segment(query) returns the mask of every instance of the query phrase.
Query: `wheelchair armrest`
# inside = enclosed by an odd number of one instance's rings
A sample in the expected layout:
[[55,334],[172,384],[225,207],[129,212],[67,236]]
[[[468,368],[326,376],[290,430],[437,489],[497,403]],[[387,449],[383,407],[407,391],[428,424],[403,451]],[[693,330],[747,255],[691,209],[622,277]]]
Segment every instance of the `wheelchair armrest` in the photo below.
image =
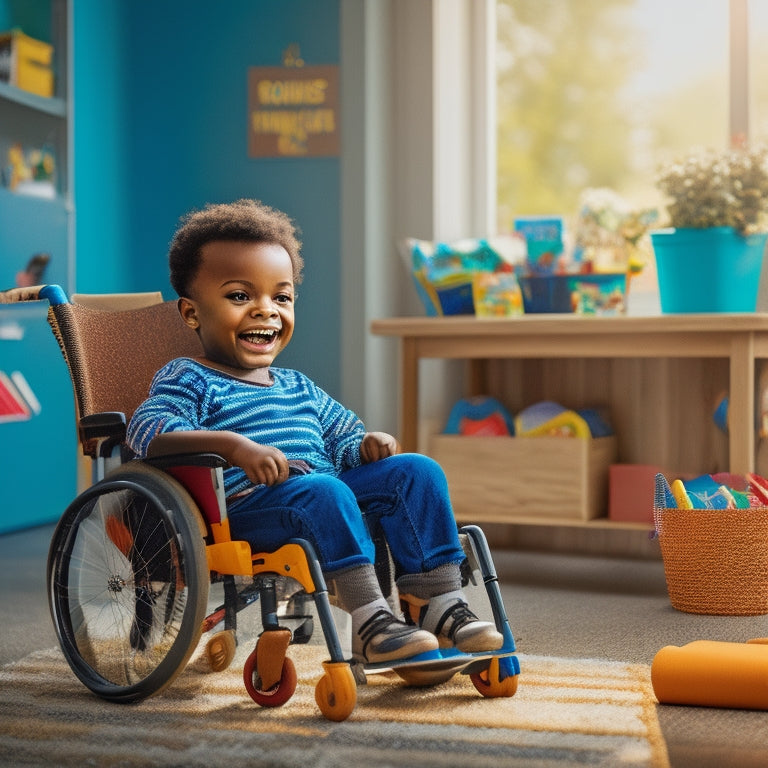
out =
[[181,466],[197,466],[214,468],[219,467],[228,467],[229,465],[225,459],[219,455],[214,453],[177,453],[144,458],[143,462],[159,469],[164,469]]
[[78,426],[80,440],[87,455],[106,457],[110,456],[114,447],[124,441],[126,433],[126,422],[125,415],[121,412],[100,412],[80,418]]

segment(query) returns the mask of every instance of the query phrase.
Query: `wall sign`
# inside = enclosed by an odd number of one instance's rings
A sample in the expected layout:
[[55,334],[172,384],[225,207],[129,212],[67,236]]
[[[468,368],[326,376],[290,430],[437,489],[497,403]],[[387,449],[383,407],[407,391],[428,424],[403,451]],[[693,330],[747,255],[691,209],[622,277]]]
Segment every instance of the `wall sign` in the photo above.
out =
[[250,157],[290,157],[335,156],[339,154],[339,78],[338,65],[320,66],[266,67],[253,67],[249,69],[248,151]]

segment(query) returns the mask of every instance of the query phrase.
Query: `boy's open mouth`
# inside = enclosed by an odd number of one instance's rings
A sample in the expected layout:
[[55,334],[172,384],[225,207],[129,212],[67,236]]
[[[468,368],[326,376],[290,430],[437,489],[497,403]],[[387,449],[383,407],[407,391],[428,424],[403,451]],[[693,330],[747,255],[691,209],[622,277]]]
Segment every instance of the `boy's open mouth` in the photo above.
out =
[[276,329],[260,329],[258,330],[248,331],[240,334],[240,338],[250,343],[260,345],[272,343],[277,338],[279,331]]

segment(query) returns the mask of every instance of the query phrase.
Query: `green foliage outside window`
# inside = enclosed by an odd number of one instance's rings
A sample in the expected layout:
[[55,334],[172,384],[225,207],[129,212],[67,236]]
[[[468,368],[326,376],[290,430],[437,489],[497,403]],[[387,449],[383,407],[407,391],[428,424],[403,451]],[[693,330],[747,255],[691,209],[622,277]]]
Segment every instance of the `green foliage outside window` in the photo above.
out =
[[612,188],[637,207],[663,205],[656,182],[659,165],[699,145],[723,149],[728,142],[727,27],[716,31],[718,40],[698,39],[693,41],[704,51],[707,64],[681,85],[671,88],[672,77],[651,94],[640,97],[633,92],[633,78],[653,56],[665,55],[673,67],[683,54],[676,50],[653,50],[655,17],[650,19],[650,36],[637,26],[636,6],[649,4],[640,0],[497,0],[497,199],[499,232],[510,232],[514,216],[534,214],[576,216],[581,192],[588,188]]
[[628,138],[630,123],[617,95],[637,61],[628,44],[630,34],[620,10],[632,5],[633,0],[577,0],[499,0],[497,17],[498,33],[497,87],[498,91],[498,204],[502,229],[508,229],[514,215],[574,212],[581,192],[585,187],[619,187],[630,166]]

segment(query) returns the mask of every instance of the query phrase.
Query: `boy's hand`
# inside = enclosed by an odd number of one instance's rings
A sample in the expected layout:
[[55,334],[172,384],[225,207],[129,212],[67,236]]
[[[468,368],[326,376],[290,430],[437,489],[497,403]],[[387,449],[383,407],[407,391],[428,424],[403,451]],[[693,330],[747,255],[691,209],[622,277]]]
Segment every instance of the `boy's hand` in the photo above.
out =
[[240,445],[231,454],[230,463],[243,469],[250,481],[257,485],[263,484],[269,486],[275,485],[284,482],[289,477],[289,468],[288,461],[283,452],[273,447],[248,441]]
[[400,447],[397,441],[393,436],[383,432],[368,432],[364,436],[360,446],[360,456],[363,463],[370,463],[400,453]]

